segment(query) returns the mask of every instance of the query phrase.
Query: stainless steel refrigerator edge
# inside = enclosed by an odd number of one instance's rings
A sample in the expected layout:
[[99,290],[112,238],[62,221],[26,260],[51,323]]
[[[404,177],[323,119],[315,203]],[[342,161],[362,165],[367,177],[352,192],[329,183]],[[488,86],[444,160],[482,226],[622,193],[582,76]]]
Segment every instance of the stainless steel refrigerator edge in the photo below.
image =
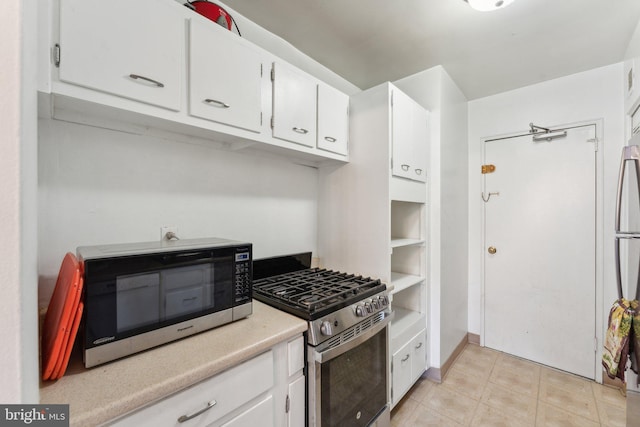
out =
[[[640,135],[636,135],[629,141],[629,145],[623,148],[619,177],[616,202],[615,247],[617,290],[619,298],[639,299],[640,287]],[[630,369],[626,372],[627,390],[627,427],[640,427],[640,389],[637,385],[639,377]]]

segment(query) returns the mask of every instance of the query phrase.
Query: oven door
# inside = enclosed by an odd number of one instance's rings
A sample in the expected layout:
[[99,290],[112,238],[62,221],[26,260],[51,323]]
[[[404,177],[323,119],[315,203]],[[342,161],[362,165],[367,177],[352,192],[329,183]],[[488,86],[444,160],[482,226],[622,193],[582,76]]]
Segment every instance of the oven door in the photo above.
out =
[[[388,368],[388,325],[393,313],[384,313],[388,315],[369,328],[334,347],[323,351],[318,351],[316,347],[309,347],[309,427],[330,426],[390,426],[390,418],[388,402],[388,383],[389,379]],[[341,334],[349,336],[351,329],[358,331],[363,327],[359,324]]]

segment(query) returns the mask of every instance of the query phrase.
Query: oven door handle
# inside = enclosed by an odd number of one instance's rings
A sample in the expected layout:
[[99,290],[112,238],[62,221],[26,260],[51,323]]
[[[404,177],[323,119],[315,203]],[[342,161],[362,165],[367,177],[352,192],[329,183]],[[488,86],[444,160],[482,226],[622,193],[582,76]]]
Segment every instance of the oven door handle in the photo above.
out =
[[352,340],[325,351],[319,352],[315,352],[315,362],[324,363],[335,358],[356,347],[369,339],[385,328],[394,316],[394,312],[391,312],[382,320],[369,329]]

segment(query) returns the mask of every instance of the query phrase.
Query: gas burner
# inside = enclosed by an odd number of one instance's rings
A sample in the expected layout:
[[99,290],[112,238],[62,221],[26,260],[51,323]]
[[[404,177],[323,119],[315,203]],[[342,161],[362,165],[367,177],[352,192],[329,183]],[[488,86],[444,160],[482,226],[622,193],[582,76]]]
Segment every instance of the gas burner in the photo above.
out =
[[253,281],[253,297],[268,304],[274,305],[281,309],[308,320],[312,320],[357,302],[385,290],[386,286],[376,279],[324,269],[312,268],[286,273]]

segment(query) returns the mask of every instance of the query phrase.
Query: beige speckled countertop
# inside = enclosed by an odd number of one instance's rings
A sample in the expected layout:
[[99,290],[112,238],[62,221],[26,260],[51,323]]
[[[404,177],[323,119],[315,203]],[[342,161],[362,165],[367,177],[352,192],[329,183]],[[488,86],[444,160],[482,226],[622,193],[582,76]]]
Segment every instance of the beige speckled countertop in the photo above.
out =
[[70,425],[89,426],[100,424],[179,391],[253,357],[278,343],[294,337],[308,329],[305,321],[254,300],[252,316],[245,319],[103,365],[88,369],[84,368],[79,354],[74,354],[64,377],[57,381],[41,382],[40,391],[41,403],[51,403],[70,404]]

